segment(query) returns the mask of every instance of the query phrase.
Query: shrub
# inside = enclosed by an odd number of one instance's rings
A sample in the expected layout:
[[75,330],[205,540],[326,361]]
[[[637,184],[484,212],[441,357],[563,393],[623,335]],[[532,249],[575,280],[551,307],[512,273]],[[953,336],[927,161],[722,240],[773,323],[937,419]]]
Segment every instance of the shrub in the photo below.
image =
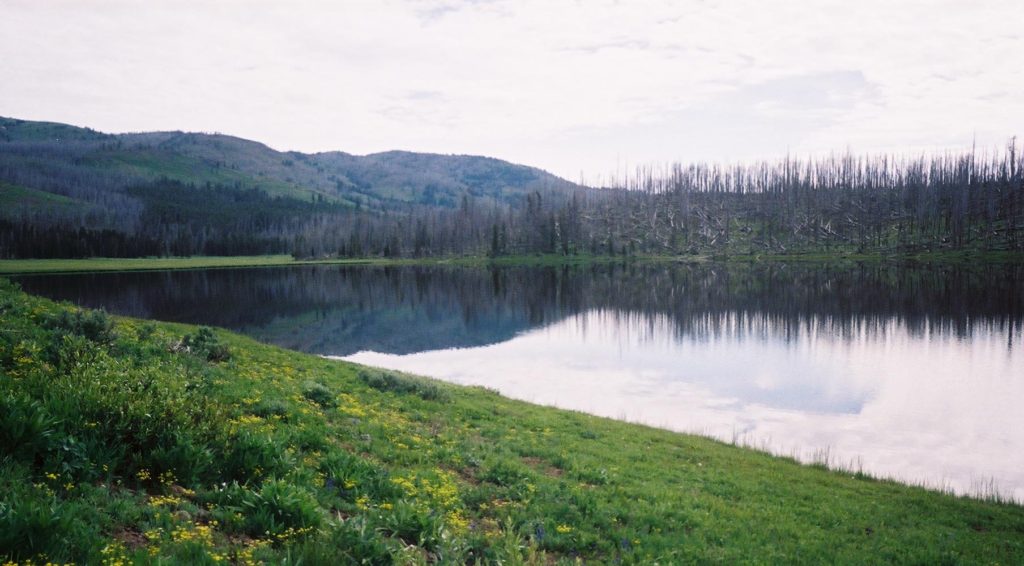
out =
[[320,383],[312,382],[307,382],[303,387],[303,396],[307,399],[325,408],[333,407],[335,405],[334,396],[328,387]]
[[151,322],[147,322],[139,326],[137,330],[138,339],[143,342],[147,341],[155,334],[156,330],[156,325]]
[[359,372],[359,378],[369,386],[380,391],[400,393],[410,393],[418,396],[425,400],[440,401],[445,401],[449,399],[448,391],[432,380],[389,372],[365,369]]
[[275,416],[280,417],[283,422],[287,422],[289,415],[289,405],[280,399],[263,400],[253,408],[253,414],[262,418],[270,418]]
[[227,346],[221,343],[219,339],[210,327],[201,326],[195,334],[186,334],[179,343],[174,348],[175,351],[183,351],[200,357],[212,362],[220,362],[230,359],[230,352]]
[[67,334],[81,336],[93,342],[100,344],[111,344],[115,338],[113,330],[113,320],[103,310],[77,311],[62,310],[55,314],[48,315],[43,322],[43,326],[54,331],[56,336],[55,342],[60,342],[60,335]]

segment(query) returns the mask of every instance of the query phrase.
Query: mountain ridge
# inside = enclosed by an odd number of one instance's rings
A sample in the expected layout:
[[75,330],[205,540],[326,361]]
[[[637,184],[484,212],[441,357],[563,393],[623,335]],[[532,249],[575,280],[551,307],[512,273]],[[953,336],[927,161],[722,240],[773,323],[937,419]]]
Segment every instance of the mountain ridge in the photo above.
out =
[[[264,190],[270,195],[304,199],[322,199],[344,205],[384,210],[403,205],[421,205],[451,208],[459,205],[463,197],[485,198],[508,203],[532,191],[565,190],[579,187],[542,169],[481,155],[447,154],[392,150],[361,155],[338,150],[309,153],[277,150],[259,141],[221,133],[173,131],[106,133],[74,125],[0,117],[0,178],[14,184],[72,197],[74,190],[62,185],[59,165],[67,163],[68,154],[74,154],[72,165],[113,169],[128,179],[97,183],[107,190],[122,190],[127,184],[163,177],[182,182],[239,184]],[[11,154],[35,149],[35,159],[28,159],[36,173],[48,178],[47,188],[20,181],[2,173],[19,165]]]

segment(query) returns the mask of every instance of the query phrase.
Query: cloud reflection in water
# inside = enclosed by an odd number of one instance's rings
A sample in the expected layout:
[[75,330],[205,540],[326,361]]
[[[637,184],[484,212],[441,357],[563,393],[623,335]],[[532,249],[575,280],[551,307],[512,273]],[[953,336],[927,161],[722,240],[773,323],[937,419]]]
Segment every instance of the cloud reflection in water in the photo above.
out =
[[1006,325],[976,323],[967,340],[931,327],[910,330],[897,318],[854,325],[848,332],[836,333],[827,319],[809,317],[797,329],[771,324],[770,319],[733,314],[719,319],[711,331],[680,332],[668,316],[593,309],[500,343],[481,347],[448,349],[401,355],[365,351],[343,358],[355,362],[428,375],[456,383],[488,386],[514,398],[765,447],[807,461],[826,450],[833,463],[862,466],[866,472],[966,492],[993,479],[1003,494],[1024,499],[1024,415],[1018,405],[1024,397],[1024,360]]

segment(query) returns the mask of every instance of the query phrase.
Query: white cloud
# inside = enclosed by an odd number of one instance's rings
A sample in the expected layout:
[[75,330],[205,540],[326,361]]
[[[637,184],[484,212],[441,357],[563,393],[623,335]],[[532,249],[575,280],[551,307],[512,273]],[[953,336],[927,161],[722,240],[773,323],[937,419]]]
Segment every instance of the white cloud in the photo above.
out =
[[470,2],[49,2],[0,0],[0,76],[0,115],[64,121],[110,131],[181,129],[225,132],[263,141],[282,149],[370,152],[392,149],[486,154],[544,167],[569,177],[610,173],[618,163],[700,159],[729,160],[836,149],[895,150],[967,145],[976,134],[981,145],[1000,143],[1024,125],[1024,75],[1015,68],[1024,49],[1024,9],[1017,1],[957,2],[783,2],[779,1],[687,2],[510,1]]

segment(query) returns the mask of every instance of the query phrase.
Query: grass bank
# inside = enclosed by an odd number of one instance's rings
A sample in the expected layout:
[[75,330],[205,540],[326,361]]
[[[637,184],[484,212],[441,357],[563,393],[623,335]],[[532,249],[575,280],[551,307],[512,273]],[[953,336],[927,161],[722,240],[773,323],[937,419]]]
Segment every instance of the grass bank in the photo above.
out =
[[9,274],[80,272],[119,271],[141,271],[156,270],[254,267],[293,265],[298,263],[290,255],[272,255],[270,256],[209,256],[150,258],[99,258],[77,259],[36,259],[0,260],[0,273]]
[[325,264],[350,265],[430,265],[434,264],[478,266],[491,265],[540,266],[573,265],[630,261],[655,262],[702,262],[711,260],[733,262],[874,262],[880,261],[965,263],[1024,263],[1024,254],[1013,252],[937,251],[895,255],[883,254],[831,253],[801,253],[781,255],[759,255],[743,254],[721,255],[637,255],[633,256],[567,255],[553,254],[491,257],[483,256],[409,258],[390,259],[380,258],[297,260],[288,255],[252,256],[207,256],[156,258],[24,259],[12,259],[0,260],[0,274],[64,273],[114,271],[136,271],[283,266]]
[[857,262],[908,262],[961,264],[980,263],[1024,263],[1024,253],[1008,251],[944,250],[893,254],[869,253],[806,253],[784,254],[748,254],[716,255],[709,258],[718,261],[751,262],[832,262],[836,261]]
[[624,258],[601,256],[571,256],[549,255],[517,256],[491,258],[480,256],[424,258],[374,258],[298,260],[289,255],[270,255],[266,256],[208,256],[153,258],[98,258],[76,259],[12,259],[0,260],[0,274],[12,274],[147,271],[190,269],[261,267],[308,265],[427,265],[434,264],[457,265],[557,265],[620,261]]
[[841,563],[1024,563],[1024,506],[968,499],[814,467],[705,439],[510,400],[479,388],[460,387],[283,350],[228,332],[109,316],[30,296],[0,279],[0,558],[18,562],[246,564],[538,564],[567,563],[668,564],[698,562]]

